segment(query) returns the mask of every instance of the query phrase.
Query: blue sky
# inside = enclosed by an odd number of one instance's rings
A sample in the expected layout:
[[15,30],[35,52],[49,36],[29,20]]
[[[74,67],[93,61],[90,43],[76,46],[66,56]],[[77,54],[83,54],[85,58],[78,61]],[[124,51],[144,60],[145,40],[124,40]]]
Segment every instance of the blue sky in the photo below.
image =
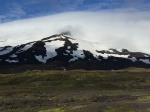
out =
[[7,22],[15,20],[28,18],[42,16],[49,15],[57,13],[68,12],[73,11],[91,11],[110,10],[122,10],[127,9],[137,11],[149,11],[150,9],[150,0],[0,0],[0,23]]

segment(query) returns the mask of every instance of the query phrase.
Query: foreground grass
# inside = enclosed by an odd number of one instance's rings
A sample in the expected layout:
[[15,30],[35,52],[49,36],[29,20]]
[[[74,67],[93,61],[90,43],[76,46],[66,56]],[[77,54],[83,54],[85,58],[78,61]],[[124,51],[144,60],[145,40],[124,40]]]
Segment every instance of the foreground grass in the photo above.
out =
[[117,71],[46,71],[42,71],[35,70],[31,71],[27,71],[23,73],[13,74],[0,74],[0,112],[132,112],[136,111],[146,112],[150,111],[150,72],[137,72],[125,70]]

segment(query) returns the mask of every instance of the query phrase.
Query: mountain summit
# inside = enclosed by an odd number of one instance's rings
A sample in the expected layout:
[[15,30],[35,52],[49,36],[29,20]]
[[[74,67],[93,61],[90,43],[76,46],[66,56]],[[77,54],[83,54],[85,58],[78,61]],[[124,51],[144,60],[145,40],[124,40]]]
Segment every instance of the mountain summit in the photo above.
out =
[[118,50],[112,48],[110,49],[106,48],[99,43],[84,41],[85,40],[76,39],[72,38],[70,32],[63,32],[60,34],[58,34],[47,37],[40,40],[14,46],[8,46],[0,47],[0,66],[15,65],[37,64],[41,64],[62,63],[66,63],[67,67],[69,67],[77,69],[117,69],[135,66],[136,67],[150,67],[150,55],[148,54],[143,53],[139,52],[131,52],[126,49]]

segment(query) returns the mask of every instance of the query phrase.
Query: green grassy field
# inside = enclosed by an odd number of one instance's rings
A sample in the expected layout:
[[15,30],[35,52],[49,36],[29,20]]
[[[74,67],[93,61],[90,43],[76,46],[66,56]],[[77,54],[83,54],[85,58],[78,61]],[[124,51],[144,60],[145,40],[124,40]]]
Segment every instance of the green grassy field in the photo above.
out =
[[10,74],[0,74],[0,112],[150,112],[150,69],[142,69],[130,68],[122,70],[114,71],[86,71],[82,70],[70,71],[59,71],[37,70],[27,71],[22,73]]

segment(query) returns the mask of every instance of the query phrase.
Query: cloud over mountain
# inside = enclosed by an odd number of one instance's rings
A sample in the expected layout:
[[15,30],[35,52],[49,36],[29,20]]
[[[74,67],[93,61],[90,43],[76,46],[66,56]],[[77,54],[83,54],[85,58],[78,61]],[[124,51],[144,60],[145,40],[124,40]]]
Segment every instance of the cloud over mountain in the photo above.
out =
[[7,41],[5,42],[1,42],[0,45],[2,46],[7,45],[11,43],[13,45],[31,41],[34,40],[40,39],[48,36],[66,31],[70,31],[73,36],[73,37],[92,41],[99,42],[104,46],[111,48],[126,48],[130,50],[139,51],[150,53],[149,49],[150,47],[149,43],[150,39],[150,20],[149,11],[126,11],[110,10],[106,10],[108,11],[86,12],[88,11],[82,12],[71,12],[56,14],[48,16],[38,17],[39,18],[26,19],[12,22],[0,24],[0,40],[4,40],[7,39]]

